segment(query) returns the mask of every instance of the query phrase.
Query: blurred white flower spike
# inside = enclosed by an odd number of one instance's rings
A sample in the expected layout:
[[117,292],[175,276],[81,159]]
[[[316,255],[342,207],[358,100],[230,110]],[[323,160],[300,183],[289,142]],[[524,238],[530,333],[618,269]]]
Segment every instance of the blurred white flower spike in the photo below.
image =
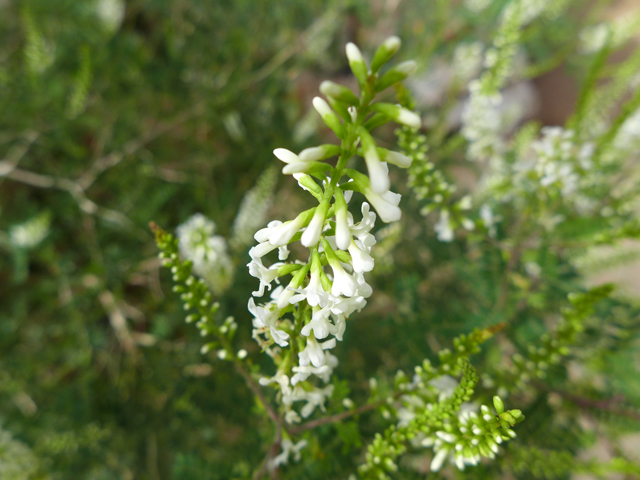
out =
[[199,212],[191,217],[185,222],[177,227],[176,231],[179,250],[182,257],[193,262],[193,271],[207,282],[214,293],[221,294],[227,289],[233,278],[233,265],[227,250],[227,244],[224,237],[215,235],[215,223]]

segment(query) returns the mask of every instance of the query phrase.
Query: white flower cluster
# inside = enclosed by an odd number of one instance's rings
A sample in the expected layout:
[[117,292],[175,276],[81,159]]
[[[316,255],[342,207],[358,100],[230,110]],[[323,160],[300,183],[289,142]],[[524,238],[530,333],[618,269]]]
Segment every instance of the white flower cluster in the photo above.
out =
[[215,223],[199,212],[194,215],[176,229],[179,250],[182,257],[193,262],[193,272],[205,280],[213,291],[218,294],[224,292],[231,282],[233,273],[233,264],[227,250],[227,243],[223,237],[215,235]]
[[465,84],[478,76],[482,68],[484,57],[483,59],[484,46],[482,42],[477,41],[470,43],[462,43],[456,47],[453,55],[452,66],[455,77],[461,82]]
[[599,180],[590,174],[593,166],[594,145],[588,141],[580,145],[576,143],[573,131],[564,129],[560,127],[544,127],[541,131],[543,137],[532,143],[531,148],[533,155],[529,157],[523,156],[521,160],[514,165],[515,174],[514,183],[523,189],[534,192],[540,198],[552,198],[560,196],[565,206],[572,208],[583,215],[593,212],[596,206],[593,199],[583,192]]
[[[293,327],[290,320],[280,318],[290,306],[306,300],[311,309],[310,321],[301,329],[300,334],[306,338],[306,346],[298,354],[298,365],[292,368],[293,374],[290,378],[282,372],[270,379],[262,379],[261,384],[278,384],[282,393],[282,403],[289,408],[296,401],[307,401],[300,413],[305,419],[319,406],[322,410],[326,398],[332,394],[333,386],[320,389],[311,389],[300,384],[313,375],[327,383],[339,360],[328,351],[336,346],[336,340],[341,341],[346,327],[346,319],[353,313],[362,309],[372,292],[364,277],[364,273],[373,270],[374,261],[370,254],[371,248],[376,242],[374,235],[370,233],[375,223],[376,216],[365,201],[362,205],[362,221],[355,223],[352,215],[345,210],[336,214],[335,235],[324,236],[318,248],[312,252],[310,264],[301,268],[286,288],[280,286],[274,289],[269,303],[257,305],[251,297],[248,307],[253,316],[253,336],[269,354],[276,355],[271,349],[273,342],[281,347],[289,346],[289,332]],[[268,227],[257,232],[255,238],[262,242],[249,251],[252,261],[248,264],[251,274],[260,280],[260,289],[253,294],[262,297],[266,288],[271,289],[271,283],[278,280],[279,262],[265,268],[263,256],[279,247],[283,253],[286,243],[302,230],[302,236],[308,229],[300,228],[295,220],[284,224],[278,221],[271,222]],[[324,273],[319,257],[325,253],[331,273]],[[299,421],[297,414],[290,409],[286,419],[291,422]],[[337,254],[341,247],[349,253],[350,259],[343,256],[341,260]],[[310,276],[307,285],[303,287],[303,281],[310,270]],[[329,230],[330,225],[324,225],[323,231]],[[280,259],[287,258],[280,254]]]
[[504,100],[501,91],[515,72],[514,66],[520,42],[522,27],[544,13],[548,13],[557,8],[551,0],[516,0],[508,4],[502,13],[501,25],[494,39],[493,45],[485,51],[484,62],[485,71],[479,79],[472,81],[469,85],[470,97],[462,115],[462,134],[469,142],[467,155],[469,160],[476,161],[499,160],[505,149],[504,135],[513,119],[509,120],[509,116],[521,116],[521,112],[514,112],[512,108],[519,109],[518,105],[509,105]]
[[[565,213],[574,212],[580,215],[591,215],[598,211],[597,192],[603,188],[605,180],[594,167],[594,145],[590,142],[577,140],[573,131],[558,127],[544,127],[541,131],[541,137],[520,150],[513,162],[502,161],[493,163],[482,178],[483,195],[501,203],[521,203],[540,202],[548,207],[537,209],[540,224],[547,229],[552,229],[565,218]],[[486,203],[482,219],[495,229],[496,220],[491,213],[490,206]]]
[[469,143],[467,153],[468,159],[473,161],[500,158],[505,147],[502,135],[503,121],[500,109],[502,102],[502,95],[498,93],[489,96],[481,93],[481,84],[478,80],[469,83],[470,97],[462,116],[463,127],[462,133]]
[[21,224],[10,227],[9,232],[9,238],[12,245],[19,248],[29,249],[37,246],[45,239],[49,232],[50,220],[50,215],[46,212],[36,216]]

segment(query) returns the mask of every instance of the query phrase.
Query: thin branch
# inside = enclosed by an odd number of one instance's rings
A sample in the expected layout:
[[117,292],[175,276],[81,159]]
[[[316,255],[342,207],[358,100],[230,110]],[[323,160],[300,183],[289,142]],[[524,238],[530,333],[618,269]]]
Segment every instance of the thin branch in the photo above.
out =
[[147,232],[138,227],[125,215],[121,212],[103,207],[98,205],[87,197],[83,188],[73,180],[40,174],[16,168],[6,171],[0,171],[0,177],[4,177],[34,187],[47,189],[54,188],[68,192],[74,199],[82,211],[89,215],[96,215],[101,217],[110,222],[118,224],[124,227],[135,231],[142,238],[146,238]]
[[[268,469],[270,460],[274,458],[277,453],[281,443],[282,437],[280,428],[277,428],[276,435],[274,441],[268,450],[264,458],[259,467],[252,476],[252,480],[258,480],[262,478],[265,474],[267,469]],[[277,478],[277,469],[271,469],[271,478]]]
[[79,177],[78,182],[79,186],[84,190],[88,189],[95,181],[98,176],[105,171],[116,166],[126,158],[132,155],[160,136],[173,129],[178,127],[188,120],[203,114],[205,110],[203,104],[197,104],[192,108],[188,109],[180,114],[172,121],[155,128],[149,133],[138,139],[127,142],[121,150],[109,154],[96,159],[92,165]]
[[236,360],[235,364],[237,371],[242,375],[246,382],[249,387],[257,397],[258,397],[265,408],[269,416],[279,428],[281,423],[277,414],[271,405],[270,405],[260,387],[244,368],[240,362]]
[[[306,423],[296,428],[290,430],[290,435],[297,435],[305,431],[316,428],[323,425],[336,423],[350,417],[355,416],[368,411],[373,410],[387,403],[386,399],[377,402],[366,404],[356,409],[317,419]],[[398,397],[407,392],[398,392],[394,395],[394,399]]]

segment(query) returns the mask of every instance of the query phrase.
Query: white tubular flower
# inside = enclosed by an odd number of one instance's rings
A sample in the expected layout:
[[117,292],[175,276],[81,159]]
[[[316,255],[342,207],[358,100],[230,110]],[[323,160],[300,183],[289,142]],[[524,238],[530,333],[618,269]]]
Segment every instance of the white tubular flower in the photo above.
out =
[[[283,309],[287,307],[290,303],[291,298],[297,293],[290,287],[286,287],[288,288],[283,289],[276,298],[277,304],[278,309]],[[282,287],[277,287],[280,288]],[[275,294],[275,289],[274,292]]]
[[365,128],[361,127],[358,131],[362,143],[363,153],[368,170],[371,187],[374,192],[380,194],[385,192],[389,189],[390,184],[387,165],[382,163],[379,156],[374,140]]
[[[215,223],[199,213],[194,215],[176,229],[180,254],[184,258],[193,261],[193,272],[207,281],[211,289],[218,294],[223,292],[232,280],[233,264],[227,252],[227,243],[223,237],[214,235]],[[40,215],[26,224],[33,224],[36,228],[40,223],[44,228],[43,233],[46,234],[46,228],[49,224],[47,215]],[[15,237],[15,227],[10,230],[10,236]]]
[[310,336],[312,331],[314,336],[317,339],[321,339],[325,338],[329,335],[330,329],[332,326],[328,319],[331,312],[329,306],[321,308],[317,307],[313,307],[313,314],[309,323],[302,328],[301,333],[304,336]]
[[[301,366],[312,364],[316,367],[322,367],[326,362],[324,351],[324,345],[319,344],[314,336],[309,336],[304,350],[298,354]],[[324,344],[330,344],[330,342],[335,346],[335,339],[331,339]],[[331,346],[327,345],[327,349]]]
[[270,332],[271,336],[275,343],[282,347],[285,347],[289,345],[288,341],[289,337],[289,334],[281,330],[277,329],[273,326],[270,326]]
[[397,166],[401,168],[406,168],[410,167],[412,162],[412,158],[398,152],[392,151],[378,147],[377,151],[380,157],[381,161],[390,163]]
[[[49,232],[50,216],[48,213],[42,213],[21,224],[11,226],[9,230],[9,240],[14,246],[22,248],[33,248],[42,242]],[[184,226],[193,222],[199,216],[203,218],[203,223],[210,222],[210,233],[202,236],[198,236],[195,242],[196,244],[200,241],[205,241],[210,237],[213,232],[214,226],[213,222],[209,221],[201,214],[195,214],[189,221],[185,222]],[[192,259],[195,266],[195,260],[187,255],[183,251],[183,239],[179,234],[179,246],[181,254],[187,258]],[[196,246],[194,245],[188,250],[192,252],[196,251]],[[198,225],[193,225],[192,230],[198,230]],[[192,234],[198,235],[199,231]],[[180,233],[180,227],[178,227],[178,233]]]
[[310,209],[298,215],[294,220],[284,223],[277,221],[269,222],[268,227],[260,230],[255,234],[254,238],[259,242],[268,242],[274,246],[283,246],[289,243],[294,235],[302,228],[306,225],[314,209]]
[[366,252],[362,249],[357,246],[353,239],[352,239],[350,244],[348,250],[351,255],[353,262],[353,267],[354,271],[360,273],[364,272],[368,272],[372,270],[374,266],[374,259]]
[[307,391],[297,385],[294,389],[290,399],[292,402],[299,401],[307,401],[307,403],[300,412],[303,418],[307,418],[312,414],[316,407],[320,407],[321,411],[326,411],[324,406],[325,400],[332,395],[334,387],[332,384],[322,389],[317,388],[309,391]]
[[316,209],[313,217],[307,228],[302,235],[301,242],[304,246],[309,247],[314,246],[319,242],[321,234],[323,230],[329,203],[323,202]]
[[351,234],[348,223],[348,212],[346,208],[343,208],[336,211],[336,245],[340,250],[344,250],[348,249],[350,244],[352,240]]
[[292,376],[291,381],[292,386],[295,386],[297,383],[305,381],[312,375],[320,378],[323,382],[327,383],[329,382],[334,369],[338,364],[337,357],[331,354],[326,350],[333,347],[327,344],[333,344],[334,347],[336,339],[332,339],[322,344],[324,363],[321,367],[316,367],[309,364],[308,358],[303,362],[303,358],[300,359],[300,366],[294,367],[291,369],[296,373]]
[[361,208],[362,215],[362,219],[358,224],[354,224],[352,219],[349,227],[351,234],[357,238],[368,250],[376,243],[376,239],[370,232],[373,228],[375,226],[376,214],[370,210],[370,205],[364,201]]
[[319,270],[312,269],[311,277],[308,285],[297,294],[292,296],[289,303],[296,303],[306,299],[309,305],[313,307],[326,307],[328,300],[328,295],[322,285]]
[[333,263],[331,266],[334,275],[331,293],[335,296],[343,295],[350,297],[356,293],[357,288],[356,283],[351,275],[349,275],[339,263]]
[[400,106],[388,103],[373,103],[372,109],[389,117],[398,123],[417,129],[421,127],[421,119],[417,114]]
[[282,168],[282,173],[286,175],[291,175],[309,172],[314,166],[319,165],[315,162],[306,162],[302,161],[304,162],[299,162],[291,163]]
[[375,193],[370,187],[364,190],[364,194],[371,204],[373,206],[383,222],[388,223],[394,222],[400,220],[402,214],[401,210],[398,206],[402,195],[389,191],[385,192],[382,194]]
[[335,215],[336,219],[336,245],[341,250],[346,250],[349,246],[351,242],[351,232],[349,228],[348,216],[349,216],[345,199],[341,190],[336,188],[335,199],[336,199],[335,204],[336,211]]
[[305,162],[318,161],[326,159],[340,154],[342,150],[340,146],[331,144],[326,144],[315,147],[308,148],[300,152],[299,157],[301,161]]

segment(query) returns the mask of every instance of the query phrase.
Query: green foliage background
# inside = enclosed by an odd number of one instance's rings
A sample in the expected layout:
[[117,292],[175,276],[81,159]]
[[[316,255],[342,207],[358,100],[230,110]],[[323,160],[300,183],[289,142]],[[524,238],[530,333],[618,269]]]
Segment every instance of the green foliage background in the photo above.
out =
[[[96,14],[97,1],[0,2],[0,228],[0,426],[0,441],[12,446],[0,459],[0,467],[31,456],[16,478],[193,480],[248,478],[262,460],[273,435],[244,383],[228,364],[200,355],[201,340],[188,324],[166,273],[161,271],[153,236],[147,226],[151,219],[169,231],[197,211],[215,220],[219,234],[228,236],[243,196],[274,161],[272,151],[279,146],[297,150],[319,143],[325,132],[308,108],[320,79],[341,78],[349,71],[342,45],[354,40],[366,51],[391,33],[403,38],[402,57],[415,59],[424,73],[463,41],[490,41],[503,1],[495,1],[480,16],[449,0],[401,2],[392,12],[386,2],[297,2],[128,0],[121,24],[110,26]],[[370,376],[392,377],[399,368],[409,370],[451,343],[452,337],[505,321],[504,335],[487,343],[473,361],[478,373],[500,367],[506,350],[536,343],[548,323],[567,303],[567,294],[584,288],[584,281],[562,250],[547,249],[544,241],[517,254],[540,265],[544,282],[531,286],[520,263],[514,269],[503,243],[486,241],[469,234],[450,244],[439,242],[407,188],[399,187],[403,195],[403,236],[372,283],[375,294],[369,306],[350,323],[344,342],[337,346],[339,384],[330,411],[341,410],[341,398],[366,401]],[[575,453],[591,445],[600,434],[610,438],[638,430],[639,420],[597,407],[611,398],[623,398],[625,411],[640,411],[637,340],[639,328],[637,299],[615,297],[600,303],[581,340],[577,361],[589,371],[578,382],[570,381],[566,364],[551,367],[543,384],[512,397],[527,404],[527,421],[517,428],[522,448],[506,449],[505,461],[447,475],[468,478],[531,477],[539,449]],[[303,463],[282,469],[282,478],[345,478],[361,460],[362,446],[387,424],[378,412],[315,430]],[[528,27],[521,38],[531,63],[526,75],[535,77],[562,63],[577,79],[586,79],[593,59],[570,56],[583,18],[570,14]],[[239,327],[237,343],[270,368],[251,339],[246,302],[255,285],[245,268],[247,248],[235,252],[235,282],[220,300],[222,312],[235,317]],[[466,162],[453,132],[435,128],[428,135],[429,152],[450,145],[432,158],[447,174]],[[18,247],[10,242],[10,229],[37,216],[50,225],[46,238],[34,248]],[[286,178],[279,182],[271,218],[289,218],[301,206]],[[568,243],[604,226],[566,224]],[[547,401],[554,390],[590,399],[590,405],[562,395],[559,406]],[[447,108],[427,112],[436,126],[444,124]],[[585,410],[598,422],[598,429],[587,429],[580,421]],[[424,478],[425,473],[408,467],[395,478]],[[575,465],[570,464],[548,478],[566,478]],[[379,133],[389,146],[396,143],[391,129]],[[415,455],[402,464],[421,463]],[[441,103],[453,102],[459,91]]]

